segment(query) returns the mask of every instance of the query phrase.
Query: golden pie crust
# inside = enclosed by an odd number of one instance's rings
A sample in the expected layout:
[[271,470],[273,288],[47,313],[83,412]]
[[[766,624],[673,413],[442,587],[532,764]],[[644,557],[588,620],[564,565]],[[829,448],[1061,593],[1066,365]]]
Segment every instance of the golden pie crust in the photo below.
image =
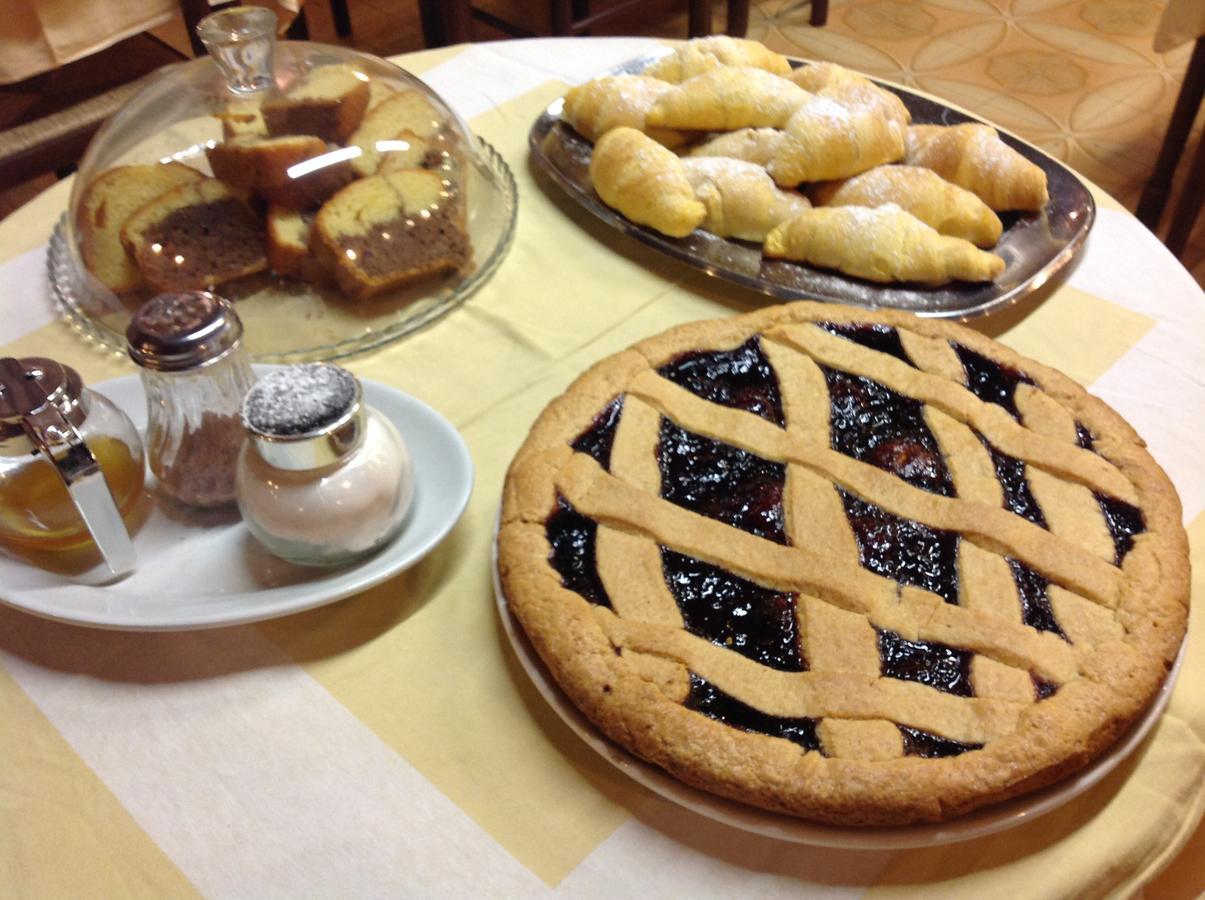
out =
[[[1093,761],[1144,711],[1163,683],[1186,629],[1189,574],[1186,539],[1176,492],[1131,426],[1064,375],[954,323],[824,304],[794,303],[728,319],[681,325],[598,362],[544,410],[508,469],[498,539],[498,565],[507,601],[563,691],[611,739],[691,785],[764,808],[840,825],[890,825],[943,820],[1047,785]],[[662,498],[657,450],[662,420],[785,466],[782,506],[786,544],[769,540]],[[803,671],[782,671],[687,629],[662,569],[662,548],[705,562],[769,590],[790,594]],[[923,490],[889,471],[833,449],[827,370],[872,380],[919,404],[953,484],[953,497]],[[840,498],[857,497],[905,521],[957,534],[957,602],[875,572],[860,563],[859,542]],[[785,425],[702,397],[657,372],[687,353],[738,349],[753,337],[775,373]],[[969,664],[969,697],[886,674],[876,634],[956,649]],[[588,601],[553,567],[547,525],[562,503],[595,523],[593,559],[610,606]],[[696,677],[766,717],[811,721],[819,749],[713,718],[687,705]],[[1017,415],[969,390],[959,346],[1026,376],[1013,397]],[[987,445],[1023,464],[1027,488],[1044,513],[1045,527],[1008,509]],[[1009,559],[1041,575],[1057,631],[1026,625]],[[607,465],[571,446],[616,398],[623,398]],[[1138,507],[1145,527],[1124,554],[1115,550],[1101,497]],[[893,328],[911,364],[819,325],[875,324]],[[929,735],[970,748],[953,756],[905,755],[907,732]]]

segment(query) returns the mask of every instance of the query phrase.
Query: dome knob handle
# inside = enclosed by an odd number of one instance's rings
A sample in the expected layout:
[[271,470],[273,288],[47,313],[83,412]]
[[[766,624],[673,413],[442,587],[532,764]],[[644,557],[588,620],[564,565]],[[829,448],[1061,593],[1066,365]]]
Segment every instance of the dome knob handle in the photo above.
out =
[[276,35],[277,18],[274,12],[263,7],[239,6],[219,11],[203,18],[197,26],[198,35],[221,70],[231,91],[245,96],[274,86],[273,63]]

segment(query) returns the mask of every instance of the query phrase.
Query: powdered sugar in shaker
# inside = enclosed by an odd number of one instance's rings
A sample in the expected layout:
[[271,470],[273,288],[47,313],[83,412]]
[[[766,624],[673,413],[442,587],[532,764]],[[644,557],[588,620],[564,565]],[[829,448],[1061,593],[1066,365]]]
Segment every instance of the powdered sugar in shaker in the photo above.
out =
[[242,418],[249,439],[240,456],[236,475],[239,507],[250,531],[272,554],[303,565],[339,565],[360,558],[389,541],[400,527],[413,498],[414,483],[408,451],[393,425],[380,412],[364,404],[360,385],[351,372],[327,363],[294,365],[270,373],[257,383],[244,400]]

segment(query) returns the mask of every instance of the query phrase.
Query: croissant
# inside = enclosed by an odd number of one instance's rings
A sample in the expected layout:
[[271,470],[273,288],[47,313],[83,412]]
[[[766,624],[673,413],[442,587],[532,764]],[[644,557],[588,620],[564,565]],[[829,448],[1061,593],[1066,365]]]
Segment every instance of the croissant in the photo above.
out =
[[[856,76],[849,79],[838,80],[825,86],[818,92],[823,96],[828,96],[851,108],[868,109],[905,129],[911,122],[911,114],[899,96],[892,92],[880,87],[867,79]],[[905,144],[908,136],[905,132]]]
[[729,131],[746,127],[781,127],[790,119],[793,112],[812,95],[783,78],[760,69],[745,67],[721,67],[686,80],[660,95],[646,117],[647,125],[709,131]]
[[625,126],[644,131],[655,140],[671,149],[685,143],[685,136],[679,131],[661,128],[646,128],[646,115],[661,94],[673,86],[660,80],[639,75],[623,74],[596,79],[570,89],[564,96],[562,119],[589,141],[594,142],[606,132],[616,127]]
[[770,50],[759,42],[719,35],[689,41],[674,52],[656,61],[645,69],[643,74],[668,82],[677,83],[722,66],[744,66],[762,69],[785,77],[792,69],[786,58]]
[[701,224],[707,215],[706,206],[696,198],[681,161],[675,154],[641,132],[630,127],[619,127],[606,132],[595,145],[589,168],[592,183],[604,202],[634,222],[646,225],[670,237],[684,237]]
[[[798,107],[786,124],[784,137],[767,169],[781,187],[793,187],[805,181],[820,181],[846,178],[884,163],[894,162],[904,156],[908,113],[898,98],[877,89],[867,90],[856,84],[848,83],[812,95]],[[895,100],[899,107],[880,96],[885,94]]]
[[755,163],[764,168],[774,156],[783,137],[783,131],[770,128],[745,128],[739,130],[720,134],[689,150],[690,157],[726,157]]
[[827,207],[810,209],[779,225],[768,234],[763,248],[764,256],[800,261],[877,282],[901,281],[940,284],[952,280],[991,281],[1003,271],[1005,264],[999,256],[977,249],[969,242],[958,238],[943,236],[894,204],[877,207]]
[[1045,172],[1002,141],[994,128],[978,123],[967,123],[955,126],[915,126],[909,130],[907,141],[907,163],[931,169],[945,179],[973,192],[994,210],[1041,210],[1048,201],[1047,182]]
[[815,93],[827,87],[842,83],[850,82],[870,85],[874,84],[863,76],[838,64],[827,62],[816,62],[792,70],[786,77],[794,83],[808,91]]
[[982,247],[992,247],[1002,234],[1002,223],[992,210],[974,194],[943,179],[931,170],[908,165],[883,165],[846,180],[815,185],[808,192],[811,200],[818,206],[864,206],[873,207],[894,203],[942,234],[962,238]]
[[700,227],[721,237],[732,237],[761,243],[772,228],[810,207],[809,201],[800,194],[780,190],[761,166],[741,160],[715,157],[699,157],[682,159],[684,169],[697,197],[706,206],[707,216]]

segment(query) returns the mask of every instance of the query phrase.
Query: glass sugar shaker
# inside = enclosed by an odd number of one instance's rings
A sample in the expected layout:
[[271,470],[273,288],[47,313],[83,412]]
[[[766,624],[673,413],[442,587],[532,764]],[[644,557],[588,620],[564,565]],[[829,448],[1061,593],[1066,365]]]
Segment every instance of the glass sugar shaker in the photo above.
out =
[[414,481],[407,447],[389,419],[363,402],[361,385],[349,371],[328,363],[296,365],[273,371],[258,382],[244,400],[243,420],[249,439],[240,456],[237,477],[239,508],[250,531],[272,554],[301,565],[340,565],[365,556],[389,541],[400,528],[414,496]]
[[146,439],[149,462],[160,491],[183,505],[201,508],[218,507],[235,502],[235,466],[245,438],[240,418],[241,401],[256,380],[241,345],[243,326],[231,303],[207,291],[161,294],[144,304],[133,316],[126,332],[129,356],[138,364],[147,399],[148,419]]
[[133,570],[135,559],[127,525],[143,489],[145,470],[143,445],[132,422],[119,408],[102,395],[84,387],[76,371],[49,358],[0,359],[0,543],[19,552],[70,551],[94,543],[110,575],[119,576]]

